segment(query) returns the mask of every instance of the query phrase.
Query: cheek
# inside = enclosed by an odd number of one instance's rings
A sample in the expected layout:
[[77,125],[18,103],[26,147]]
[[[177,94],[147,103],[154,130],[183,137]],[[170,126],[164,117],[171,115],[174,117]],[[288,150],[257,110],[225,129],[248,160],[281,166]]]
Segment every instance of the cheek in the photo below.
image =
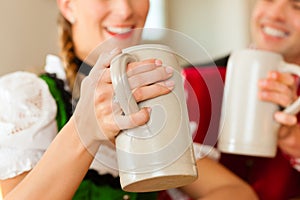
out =
[[79,7],[80,10],[79,11],[82,18],[85,22],[86,23],[101,23],[101,22],[105,16],[109,12],[108,7],[109,6],[101,1],[83,1]]
[[260,21],[262,20],[264,11],[263,10],[262,8],[257,5],[253,10],[250,20],[251,31],[252,37],[256,37],[254,36],[256,35],[260,25]]
[[141,17],[140,18],[142,25],[144,25],[146,21],[147,17],[147,14],[140,15]]
[[255,37],[255,34],[258,28],[258,21],[257,23],[258,19],[257,15],[254,14],[254,12],[250,19],[250,25],[252,37]]
[[264,4],[266,3],[260,0],[257,0],[256,4],[255,5],[252,10],[251,18],[251,22],[254,23],[258,23],[261,18],[263,18],[263,17],[266,13],[269,7],[269,6]]
[[254,8],[254,9],[251,16],[251,24],[257,24],[259,20],[262,16],[262,14],[261,9],[260,9],[258,7]]
[[139,3],[133,4],[134,6],[135,4],[135,9],[134,7],[135,12],[139,18],[139,20],[140,20],[144,23],[146,20],[148,14],[149,8],[149,1],[147,0],[139,0]]
[[296,31],[298,34],[299,36],[300,32],[300,20],[296,20],[296,19],[300,19],[300,16],[292,18],[294,19],[294,24],[293,22],[294,26],[294,27]]

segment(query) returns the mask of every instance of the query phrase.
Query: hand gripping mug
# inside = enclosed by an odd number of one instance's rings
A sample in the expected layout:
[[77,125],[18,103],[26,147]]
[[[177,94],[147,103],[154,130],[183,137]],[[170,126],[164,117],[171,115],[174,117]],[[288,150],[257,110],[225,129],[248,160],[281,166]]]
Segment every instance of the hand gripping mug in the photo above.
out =
[[[245,49],[243,50],[234,52],[230,57],[228,62],[222,106],[222,110],[219,131],[218,149],[223,152],[237,154],[267,157],[275,157],[277,148],[277,133],[280,125],[273,118],[274,113],[279,110],[279,106],[273,103],[259,100],[258,95],[259,90],[258,83],[260,79],[266,78],[269,71],[275,71],[291,73],[300,76],[300,66],[284,62],[283,57],[277,53],[253,49]],[[287,113],[294,114],[298,112],[300,107],[300,99],[298,99],[283,111]]]
[[[121,185],[124,190],[134,192],[143,192],[163,190],[182,186],[192,182],[197,179],[197,171],[193,149],[192,138],[190,132],[188,115],[183,86],[183,80],[180,72],[180,68],[175,55],[168,46],[156,44],[142,44],[124,49],[123,53],[113,59],[111,63],[111,76],[116,98],[120,105],[125,115],[138,111],[142,107],[151,107],[151,114],[149,122],[146,125],[135,128],[122,131],[116,138],[116,146],[119,171]],[[153,58],[160,59],[164,65],[174,67],[174,74],[171,78],[175,83],[175,88],[168,94],[164,95],[138,103],[135,101],[126,76],[126,70],[128,62],[139,61]]]

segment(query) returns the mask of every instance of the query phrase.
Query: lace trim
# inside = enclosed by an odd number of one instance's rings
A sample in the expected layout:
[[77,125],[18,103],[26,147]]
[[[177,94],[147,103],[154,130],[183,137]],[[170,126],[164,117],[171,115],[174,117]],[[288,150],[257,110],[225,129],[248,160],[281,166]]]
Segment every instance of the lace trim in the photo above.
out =
[[1,128],[0,137],[0,143],[2,147],[12,147],[25,149],[36,148],[45,149],[49,144],[57,133],[57,129],[55,123],[56,110],[57,108],[55,102],[48,89],[47,84],[33,73],[19,71],[0,77],[0,130]]
[[[43,102],[43,91],[45,88],[36,81],[36,77],[35,75],[23,72],[18,72],[1,77],[0,83],[1,85],[0,92],[1,90],[0,101],[2,102],[2,106],[0,106],[0,111],[3,115],[0,115],[0,123],[1,127],[5,129],[9,134],[15,134],[23,131],[23,130],[31,128],[41,118],[43,106],[44,106],[45,102]],[[38,83],[40,87],[36,87]],[[23,83],[19,82],[22,81]]]

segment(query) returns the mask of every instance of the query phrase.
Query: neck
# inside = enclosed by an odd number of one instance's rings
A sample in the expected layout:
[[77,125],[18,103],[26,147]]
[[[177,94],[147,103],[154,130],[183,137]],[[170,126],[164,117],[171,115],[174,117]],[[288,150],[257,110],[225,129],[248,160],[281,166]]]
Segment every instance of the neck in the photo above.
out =
[[291,56],[289,57],[285,56],[284,58],[286,62],[295,64],[300,66],[300,55],[296,56]]

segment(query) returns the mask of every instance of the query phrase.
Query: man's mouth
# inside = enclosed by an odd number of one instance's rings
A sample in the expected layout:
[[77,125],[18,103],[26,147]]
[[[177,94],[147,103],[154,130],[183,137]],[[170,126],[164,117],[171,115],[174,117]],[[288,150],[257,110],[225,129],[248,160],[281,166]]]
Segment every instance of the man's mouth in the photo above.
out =
[[279,38],[283,38],[288,36],[289,34],[289,33],[282,30],[277,29],[269,26],[264,26],[262,30],[263,30],[263,31],[266,35]]

